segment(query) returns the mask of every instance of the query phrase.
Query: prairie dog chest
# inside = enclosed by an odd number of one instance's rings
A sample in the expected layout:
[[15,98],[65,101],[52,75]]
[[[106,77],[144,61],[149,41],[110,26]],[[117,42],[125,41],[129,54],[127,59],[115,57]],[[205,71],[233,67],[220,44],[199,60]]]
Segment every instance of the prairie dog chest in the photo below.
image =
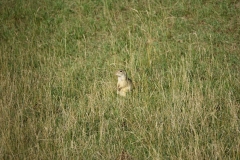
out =
[[128,83],[128,79],[126,79],[122,77],[118,77],[118,83],[117,81],[118,88],[121,87],[119,88],[124,88],[128,86],[129,84]]

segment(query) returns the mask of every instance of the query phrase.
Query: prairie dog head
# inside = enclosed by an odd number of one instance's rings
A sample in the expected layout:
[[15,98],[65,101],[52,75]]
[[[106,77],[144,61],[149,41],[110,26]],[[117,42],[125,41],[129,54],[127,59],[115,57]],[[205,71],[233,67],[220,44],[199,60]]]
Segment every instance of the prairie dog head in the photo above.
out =
[[127,79],[127,75],[126,71],[122,70],[120,70],[116,72],[116,74],[118,77],[119,78],[123,79]]

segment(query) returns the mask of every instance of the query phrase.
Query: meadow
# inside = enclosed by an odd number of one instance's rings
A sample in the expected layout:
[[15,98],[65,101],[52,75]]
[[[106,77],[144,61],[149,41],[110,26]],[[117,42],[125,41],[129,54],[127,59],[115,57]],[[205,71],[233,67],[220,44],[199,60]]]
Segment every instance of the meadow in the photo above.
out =
[[[0,0],[0,137],[0,159],[126,159],[155,159],[214,159],[212,160],[240,159],[240,6],[240,2],[236,0],[160,0],[127,0],[123,1],[117,0],[40,0],[36,1],[28,0]],[[119,97],[116,93],[117,78],[114,73],[119,69],[125,69],[135,85],[135,90],[125,98]]]

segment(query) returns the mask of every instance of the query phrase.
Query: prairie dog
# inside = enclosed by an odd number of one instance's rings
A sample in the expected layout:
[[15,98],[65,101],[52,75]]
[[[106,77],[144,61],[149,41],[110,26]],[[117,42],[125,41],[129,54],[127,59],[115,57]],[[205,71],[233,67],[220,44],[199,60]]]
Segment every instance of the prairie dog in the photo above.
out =
[[126,96],[126,93],[132,91],[133,87],[133,85],[132,80],[127,77],[127,75],[126,71],[122,70],[120,70],[116,72],[117,77],[118,75],[117,90],[117,94],[121,95],[122,96]]

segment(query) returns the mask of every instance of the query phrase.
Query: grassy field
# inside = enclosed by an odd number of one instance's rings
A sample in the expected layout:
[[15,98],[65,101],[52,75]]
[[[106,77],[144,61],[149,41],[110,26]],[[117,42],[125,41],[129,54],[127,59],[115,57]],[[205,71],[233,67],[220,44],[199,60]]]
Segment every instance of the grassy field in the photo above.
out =
[[[0,134],[0,159],[137,159],[240,159],[240,6],[240,2],[236,0],[169,0],[136,1],[132,0],[125,1],[115,0],[74,0],[70,1],[58,0],[40,0],[36,1],[26,0],[1,0],[0,5]],[[135,90],[125,98],[117,96],[116,91],[117,78],[114,73],[119,69],[125,69],[135,84]]]

